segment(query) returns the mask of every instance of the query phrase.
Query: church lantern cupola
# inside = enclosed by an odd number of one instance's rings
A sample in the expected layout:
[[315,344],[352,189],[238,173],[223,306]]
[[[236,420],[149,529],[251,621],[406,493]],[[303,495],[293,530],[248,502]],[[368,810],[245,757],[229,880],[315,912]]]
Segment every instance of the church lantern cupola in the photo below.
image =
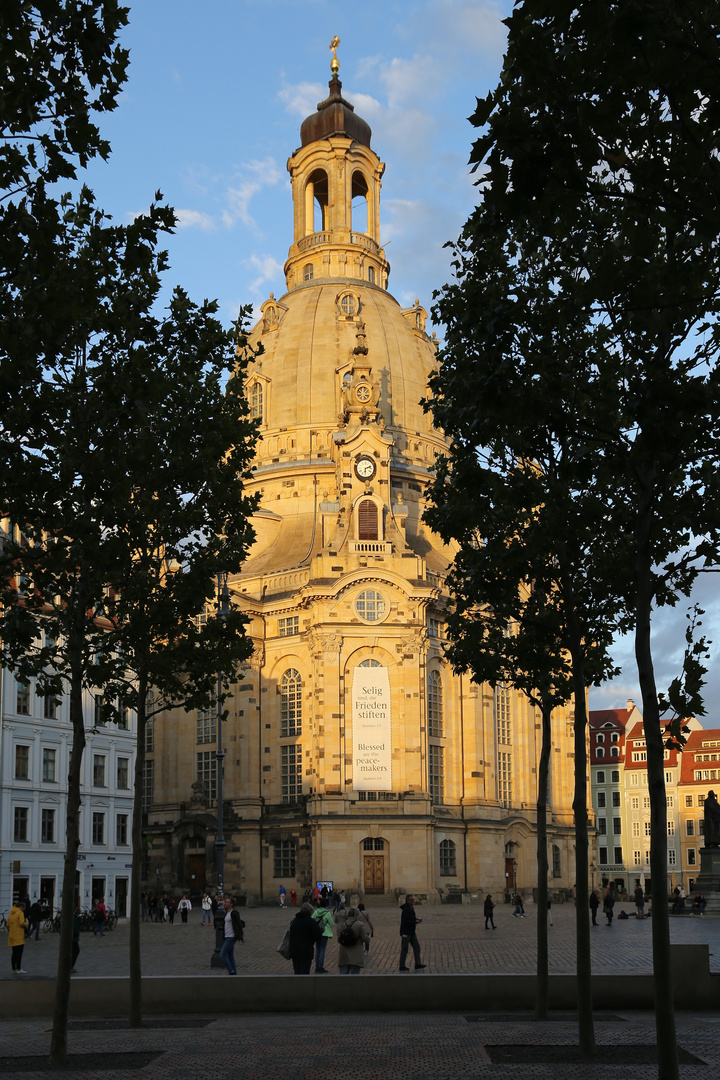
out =
[[294,208],[294,238],[285,267],[287,287],[290,291],[316,279],[353,278],[387,289],[389,266],[379,240],[379,209],[381,181],[385,166],[370,147],[371,129],[343,96],[336,50],[340,38],[334,38],[331,47],[333,54],[328,97],[317,105],[317,111],[305,119],[301,127],[301,146],[288,160],[287,167],[291,177]]

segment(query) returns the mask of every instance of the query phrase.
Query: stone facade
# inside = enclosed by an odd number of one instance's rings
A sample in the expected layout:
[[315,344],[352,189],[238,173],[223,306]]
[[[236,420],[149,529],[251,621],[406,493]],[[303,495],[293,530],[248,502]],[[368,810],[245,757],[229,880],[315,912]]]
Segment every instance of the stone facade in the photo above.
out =
[[[228,582],[233,598],[246,611],[256,651],[243,679],[235,687],[223,727],[226,889],[270,901],[282,884],[300,894],[320,880],[366,895],[414,891],[431,899],[501,893],[516,885],[528,890],[536,883],[535,812],[541,719],[523,696],[502,686],[495,691],[453,674],[443,658],[446,571],[453,556],[423,524],[424,497],[435,457],[446,444],[420,403],[436,359],[437,341],[426,332],[426,311],[418,302],[403,310],[388,291],[389,265],[380,244],[380,188],[384,167],[370,146],[370,130],[345,100],[335,71],[327,98],[301,128],[302,145],[288,161],[294,202],[293,240],[285,267],[287,291],[279,300],[270,293],[250,341],[264,348],[248,373],[247,393],[261,433],[249,488],[260,493],[255,543],[241,575]],[[199,889],[215,882],[216,776],[214,717],[182,714],[156,721],[149,761],[154,783],[147,818],[152,886]],[[551,888],[570,887],[574,881],[572,824],[573,752],[571,708],[556,712],[550,783]],[[369,721],[358,703],[360,693],[375,694],[378,705]],[[364,739],[375,722],[376,743]]]

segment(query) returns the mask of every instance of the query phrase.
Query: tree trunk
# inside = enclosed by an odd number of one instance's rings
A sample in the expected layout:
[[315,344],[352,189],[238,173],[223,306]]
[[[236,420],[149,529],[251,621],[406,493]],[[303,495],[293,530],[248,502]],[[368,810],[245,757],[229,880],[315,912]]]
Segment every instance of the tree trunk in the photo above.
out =
[[544,700],[541,705],[542,731],[542,743],[538,775],[537,825],[537,861],[538,883],[537,926],[537,961],[535,1015],[536,1020],[547,1020],[549,1007],[548,938],[548,913],[547,909],[548,885],[547,811],[548,793],[548,774],[551,749],[551,708]]
[[69,644],[70,674],[70,716],[73,732],[72,750],[69,770],[66,818],[66,850],[64,860],[59,943],[56,984],[49,1063],[52,1068],[63,1068],[67,1061],[67,1026],[71,985],[71,972],[73,921],[75,905],[75,883],[79,842],[80,777],[85,740],[85,729],[82,697],[83,691],[82,636],[78,640]]
[[590,1056],[595,1053],[595,1046],[592,995],[592,970],[590,938],[588,872],[587,756],[586,740],[587,722],[586,693],[582,639],[573,619],[569,619],[574,699],[574,729],[575,781],[573,806],[575,826],[576,857],[575,862],[577,981],[579,1048],[583,1055]]
[[130,991],[129,1021],[130,1027],[142,1027],[142,978],[140,934],[141,930],[141,882],[143,859],[142,826],[143,798],[143,776],[145,753],[147,677],[143,674],[138,677],[137,694],[137,740],[134,779],[134,790],[132,832],[132,862],[130,900],[130,928],[129,951]]
[[643,708],[644,729],[647,748],[648,785],[651,810],[651,840],[650,853],[652,917],[653,970],[658,1058],[658,1075],[661,1080],[678,1080],[679,1074],[671,965],[667,881],[667,809],[664,769],[664,744],[651,649],[651,563],[647,555],[650,546],[646,541],[649,528],[650,512],[642,514],[642,505],[638,513],[639,527],[636,568],[637,603],[636,612],[635,651]]

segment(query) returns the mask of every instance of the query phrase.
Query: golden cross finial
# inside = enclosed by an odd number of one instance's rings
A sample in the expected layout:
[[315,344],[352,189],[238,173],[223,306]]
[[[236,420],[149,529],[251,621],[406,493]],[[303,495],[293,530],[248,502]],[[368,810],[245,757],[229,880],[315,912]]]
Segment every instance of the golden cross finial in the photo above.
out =
[[337,75],[340,66],[337,57],[336,50],[340,43],[340,37],[336,35],[332,40],[329,47],[332,50],[331,71],[333,75]]

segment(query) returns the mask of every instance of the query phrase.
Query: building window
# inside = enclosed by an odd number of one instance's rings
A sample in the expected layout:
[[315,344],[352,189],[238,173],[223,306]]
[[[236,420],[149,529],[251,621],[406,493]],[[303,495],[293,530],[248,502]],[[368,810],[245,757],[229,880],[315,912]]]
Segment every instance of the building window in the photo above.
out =
[[498,752],[498,759],[497,775],[498,779],[498,798],[503,806],[508,807],[512,806],[512,763],[510,753]]
[[292,668],[285,671],[281,679],[280,689],[281,697],[281,737],[291,737],[300,735],[302,730],[302,681],[299,673],[296,669]]
[[498,744],[505,745],[511,745],[511,726],[510,703],[510,693],[508,688],[504,683],[500,683],[495,687],[494,696],[494,706],[496,730],[496,735]]
[[145,752],[149,753],[154,751],[154,734],[155,716],[147,716],[145,724]]
[[128,706],[119,701],[117,711],[117,725],[120,730],[129,730],[129,717],[130,711]]
[[647,751],[646,750],[642,751],[633,751],[632,756],[632,762],[643,762],[647,761]]
[[129,759],[124,757],[119,757],[117,760],[117,788],[126,790],[129,789]]
[[597,747],[595,753],[597,758],[603,758],[604,756],[604,748],[600,747]]
[[704,819],[700,818],[698,821],[698,836],[704,836]]
[[366,837],[363,842],[363,849],[366,851],[378,851],[383,852],[385,847],[385,842],[383,838],[376,837],[378,838]]
[[690,847],[687,851],[687,863],[690,867],[696,865],[696,850]]
[[612,733],[611,736],[611,742],[615,743],[619,741],[619,737],[618,733]]
[[143,811],[147,811],[154,801],[154,759],[146,759],[143,764],[142,787],[142,803]]
[[92,817],[92,845],[105,846],[105,814],[100,812],[93,812]]
[[612,746],[610,749],[610,756],[614,758],[620,757],[619,756],[619,748],[616,746]]
[[632,824],[632,837],[640,837],[640,822],[635,820]]
[[97,787],[106,787],[106,756],[96,754],[93,758],[93,785]]
[[198,744],[214,743],[217,737],[216,715],[217,716],[215,705],[211,707],[197,711],[196,732],[196,740]]
[[376,504],[370,499],[363,499],[359,504],[358,508],[357,527],[358,531],[357,536],[360,541],[366,540],[373,541],[378,540],[378,509]]
[[559,845],[552,845],[552,874],[555,879],[561,877],[561,855]]
[[673,780],[673,777],[672,772],[665,771],[665,780],[666,784],[672,784]]
[[648,866],[650,865],[650,854],[649,850],[646,850],[645,853],[644,857],[645,861],[645,865]]
[[303,277],[304,281],[308,281],[313,279],[314,273],[312,264],[306,264],[303,271]]
[[674,808],[674,796],[670,795],[669,795],[667,796],[666,797],[666,804],[668,808]]
[[43,782],[56,783],[56,773],[57,753],[56,749],[50,748],[43,748],[42,755]]
[[599,744],[604,743],[604,734],[601,733],[596,735],[596,742]]
[[606,796],[605,792],[597,792],[597,804],[598,808],[604,808],[606,805]]
[[607,847],[599,847],[599,863],[602,865],[608,865],[608,851]]
[[597,820],[597,830],[600,835],[605,835],[607,831],[606,822],[606,817],[599,817]]
[[621,804],[621,797],[619,791],[614,791],[612,794],[612,803],[613,807],[619,807]]
[[637,850],[633,852],[633,862],[635,866],[641,866],[641,851]]
[[694,820],[689,818],[686,822],[686,836],[695,836]]
[[204,784],[207,802],[208,805],[213,805],[217,796],[217,759],[214,751],[205,751],[196,753],[196,781]]
[[369,283],[375,283],[376,278],[375,277],[375,269],[372,267],[368,267],[368,279]]
[[276,878],[294,878],[296,873],[296,841],[291,839],[289,840],[282,840],[274,844],[273,876]]
[[623,855],[621,847],[614,847],[614,860],[616,865],[621,865],[623,862]]
[[279,618],[278,627],[279,636],[282,637],[291,636],[299,634],[299,616],[291,616],[293,617]]
[[613,817],[613,835],[621,835],[621,818],[617,817]]
[[281,746],[281,788],[283,804],[297,803],[302,793],[302,749],[300,743]]
[[639,809],[639,796],[635,796],[631,798],[631,807],[634,811]]
[[605,783],[605,772],[599,769],[596,774],[596,779],[597,783]]
[[28,818],[29,812],[27,807],[14,807],[14,830],[13,834],[14,842],[28,842]]
[[611,783],[620,783],[620,775],[619,770],[612,770],[611,775]]
[[693,795],[685,795],[685,807],[689,807],[692,808],[693,806]]
[[107,704],[103,695],[97,694],[94,699],[94,727],[105,726],[109,717],[109,709]]
[[431,799],[435,804],[442,804],[444,800],[444,749],[440,746],[430,744],[428,748],[429,753],[428,757],[429,791]]
[[446,839],[440,843],[440,876],[456,876],[456,846],[454,842]]
[[669,836],[675,834],[675,824],[673,820],[667,820],[667,833]]
[[672,866],[676,865],[676,853],[675,849],[669,848],[668,851],[668,865]]
[[355,297],[350,294],[345,294],[341,300],[341,308],[344,315],[351,315],[355,314],[357,305],[356,302]]
[[355,604],[356,611],[359,617],[365,621],[370,622],[378,622],[384,617],[386,610],[386,603],[381,593],[370,589],[364,591],[358,595]]
[[644,833],[647,837],[651,835],[651,822],[649,821],[645,821],[644,824]]
[[28,682],[18,680],[16,687],[16,712],[21,715],[30,715],[30,686]]
[[128,846],[128,815],[124,814],[119,814],[116,818],[116,846]]
[[41,814],[41,842],[47,844],[55,844],[55,809],[42,809]]
[[250,413],[252,418],[263,419],[263,384],[259,381],[255,381],[252,386],[250,392]]
[[644,796],[643,799],[643,808],[646,809],[650,809],[650,797],[648,796]]
[[15,779],[24,780],[29,780],[29,763],[30,749],[29,745],[18,744],[15,748]]
[[443,694],[442,679],[439,671],[433,670],[428,674],[428,732],[431,737],[442,737],[444,732],[443,703]]
[[44,703],[43,710],[45,719],[57,719],[58,700],[50,696],[46,696],[44,699]]

